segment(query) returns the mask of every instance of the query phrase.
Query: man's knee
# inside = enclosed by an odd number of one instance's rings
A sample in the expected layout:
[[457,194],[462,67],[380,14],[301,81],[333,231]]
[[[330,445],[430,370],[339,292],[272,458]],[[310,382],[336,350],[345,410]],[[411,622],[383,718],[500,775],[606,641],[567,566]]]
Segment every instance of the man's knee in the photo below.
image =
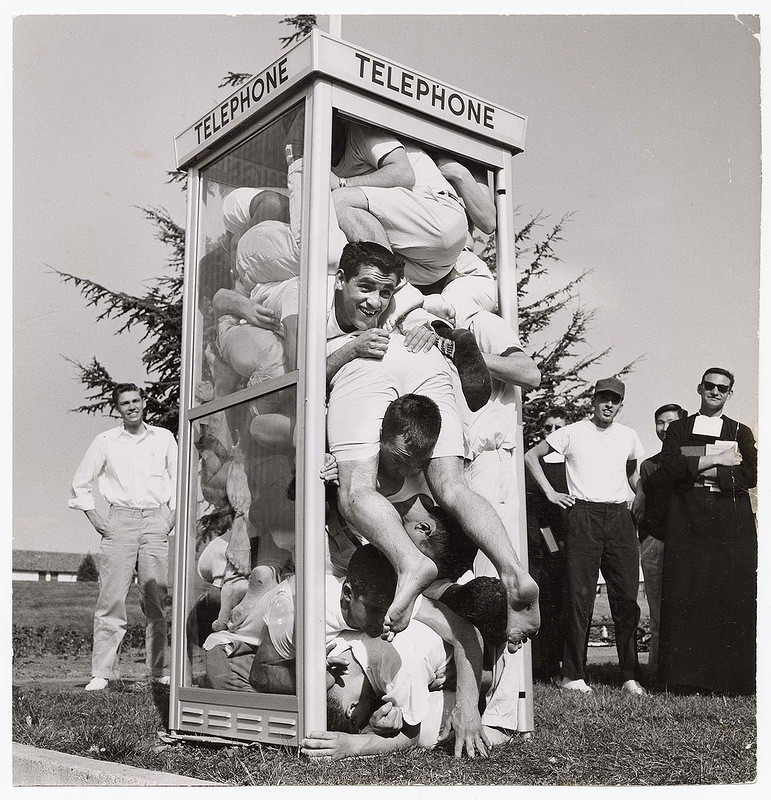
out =
[[363,500],[361,492],[351,490],[349,486],[343,489],[342,484],[337,493],[337,502],[339,511],[343,518],[347,520],[351,520],[357,507],[361,507]]
[[451,457],[435,458],[430,461],[427,474],[431,489],[440,505],[458,500],[458,494],[469,490],[465,480],[463,469],[463,460],[459,457]]

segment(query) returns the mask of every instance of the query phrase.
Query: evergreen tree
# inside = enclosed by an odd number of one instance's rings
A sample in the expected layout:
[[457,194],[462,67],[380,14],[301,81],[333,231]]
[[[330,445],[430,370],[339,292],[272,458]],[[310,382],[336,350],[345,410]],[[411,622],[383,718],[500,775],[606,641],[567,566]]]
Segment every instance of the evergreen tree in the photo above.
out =
[[[182,317],[182,289],[185,235],[184,230],[172,220],[167,211],[160,208],[143,208],[142,213],[155,225],[157,238],[172,249],[166,263],[171,273],[153,279],[146,294],[140,297],[110,289],[94,281],[54,269],[64,282],[75,284],[90,305],[101,309],[96,318],[98,322],[110,318],[122,320],[122,325],[116,332],[116,336],[139,325],[144,330],[140,341],[148,343],[140,359],[152,379],[145,387],[146,422],[167,428],[176,434],[178,426],[179,390],[181,355]],[[90,414],[108,413],[112,411],[111,392],[117,382],[95,356],[88,365],[73,361],[87,392],[86,402],[72,410]]]
[[[587,370],[607,357],[612,351],[611,347],[585,355],[581,354],[587,343],[587,334],[597,310],[580,305],[577,293],[579,287],[589,273],[585,271],[559,288],[545,292],[539,291],[539,280],[553,274],[554,268],[561,260],[557,252],[557,245],[563,241],[563,230],[573,215],[565,215],[552,225],[548,225],[548,217],[541,212],[530,218],[515,234],[517,273],[518,326],[521,343],[531,354],[541,372],[541,383],[538,389],[526,394],[523,405],[524,441],[527,449],[539,441],[538,427],[546,411],[553,407],[562,408],[569,423],[585,417],[591,405],[592,387],[586,376]],[[494,273],[496,255],[494,238],[490,237],[484,245],[481,256]],[[567,326],[554,340],[546,338],[556,322],[555,316],[564,311],[570,316]],[[621,378],[632,370],[636,361],[632,361],[613,374]],[[540,338],[545,341],[534,347],[534,339]]]
[[[545,411],[554,406],[563,407],[569,422],[585,417],[591,402],[591,387],[585,376],[587,369],[607,357],[612,348],[582,356],[595,309],[583,307],[578,300],[578,288],[588,273],[583,273],[556,289],[540,293],[539,280],[553,274],[552,268],[561,261],[556,248],[563,239],[563,230],[573,215],[566,215],[553,224],[548,224],[548,216],[538,213],[531,217],[515,235],[518,275],[517,289],[520,340],[527,349],[539,337],[545,341],[530,351],[541,371],[541,387],[527,394],[523,408],[525,446],[530,448],[537,440],[537,426]],[[172,273],[155,279],[146,296],[138,297],[114,291],[92,281],[56,271],[66,282],[72,282],[92,305],[102,307],[96,321],[108,318],[126,319],[118,334],[140,323],[146,330],[141,340],[149,343],[141,358],[148,372],[158,377],[146,386],[148,423],[165,426],[176,433],[178,422],[182,305],[181,299],[184,258],[184,230],[162,209],[146,208],[141,210],[156,227],[156,236],[172,248],[167,264]],[[115,382],[96,357],[87,366],[74,361],[88,394],[87,402],[73,410],[88,413],[102,413],[110,409],[110,394]],[[315,14],[283,18],[280,22],[295,29],[291,35],[279,38],[284,48],[308,35],[316,24]],[[480,242],[481,256],[495,272],[495,237]],[[221,87],[237,87],[250,79],[252,74],[230,72],[220,83]],[[553,339],[545,338],[556,323],[555,316],[562,312],[569,314],[568,326]],[[168,172],[168,181],[186,185],[186,172],[177,170]],[[636,363],[632,361],[614,374],[620,376],[627,375]]]
[[95,559],[92,554],[89,553],[84,557],[79,566],[76,577],[76,582],[94,582],[98,581],[98,571]]

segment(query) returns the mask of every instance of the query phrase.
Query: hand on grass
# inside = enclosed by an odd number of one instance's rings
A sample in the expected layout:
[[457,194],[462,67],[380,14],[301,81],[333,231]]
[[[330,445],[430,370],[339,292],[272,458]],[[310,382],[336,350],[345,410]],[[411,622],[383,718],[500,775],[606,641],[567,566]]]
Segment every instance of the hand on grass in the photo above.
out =
[[447,739],[453,731],[455,735],[454,758],[460,758],[465,750],[470,758],[474,758],[477,753],[485,759],[489,754],[490,744],[484,731],[478,708],[458,702],[453,709],[439,736],[439,741]]

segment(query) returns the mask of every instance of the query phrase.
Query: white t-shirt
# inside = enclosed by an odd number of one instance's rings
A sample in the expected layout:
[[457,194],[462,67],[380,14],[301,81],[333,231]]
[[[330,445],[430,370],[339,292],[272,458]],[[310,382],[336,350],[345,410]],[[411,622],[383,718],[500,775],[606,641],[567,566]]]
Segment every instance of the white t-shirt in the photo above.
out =
[[405,630],[396,635],[391,643],[378,639],[360,635],[343,634],[342,638],[349,642],[354,656],[362,668],[376,693],[402,710],[404,722],[411,726],[422,723],[429,713],[430,701],[429,684],[438,677],[443,677],[452,658],[452,650],[431,628],[414,619]]
[[552,432],[547,436],[546,441],[554,450],[564,455],[569,493],[578,499],[591,502],[620,503],[627,502],[630,492],[626,469],[628,460],[642,461],[644,449],[637,434],[633,429],[613,421],[608,428],[603,429],[594,424],[590,419],[585,419]]
[[415,174],[415,187],[426,186],[455,195],[455,191],[439,170],[431,158],[420,148],[410,143],[404,144],[385,131],[369,126],[348,122],[345,152],[339,163],[332,170],[338,177],[351,177],[369,174],[376,170],[381,159],[398,148],[403,147]]
[[[481,452],[502,449],[513,450],[516,446],[517,432],[516,387],[508,383],[492,378],[492,393],[489,401],[478,412],[471,412],[464,399],[457,371],[453,369],[452,373],[464,432],[465,458],[473,461]],[[497,315],[487,311],[480,311],[471,318],[469,329],[474,335],[481,352],[496,355],[505,355],[522,349],[518,336],[508,323]]]

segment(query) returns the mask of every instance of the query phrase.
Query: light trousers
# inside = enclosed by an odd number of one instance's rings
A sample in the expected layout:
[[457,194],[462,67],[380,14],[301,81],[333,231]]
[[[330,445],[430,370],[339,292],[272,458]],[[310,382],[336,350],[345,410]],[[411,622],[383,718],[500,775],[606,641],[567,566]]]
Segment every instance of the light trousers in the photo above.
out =
[[162,677],[167,646],[167,624],[165,612],[168,577],[168,506],[151,509],[128,509],[111,506],[107,521],[107,530],[102,538],[98,563],[100,590],[95,609],[92,657],[92,676],[115,680],[119,677],[118,656],[127,626],[126,598],[136,569],[139,583],[141,608],[146,618],[146,663],[150,677]]
[[640,558],[644,581],[645,592],[649,607],[650,615],[650,639],[648,665],[649,671],[653,676],[657,672],[659,644],[659,634],[664,557],[665,542],[648,535],[640,545]]

